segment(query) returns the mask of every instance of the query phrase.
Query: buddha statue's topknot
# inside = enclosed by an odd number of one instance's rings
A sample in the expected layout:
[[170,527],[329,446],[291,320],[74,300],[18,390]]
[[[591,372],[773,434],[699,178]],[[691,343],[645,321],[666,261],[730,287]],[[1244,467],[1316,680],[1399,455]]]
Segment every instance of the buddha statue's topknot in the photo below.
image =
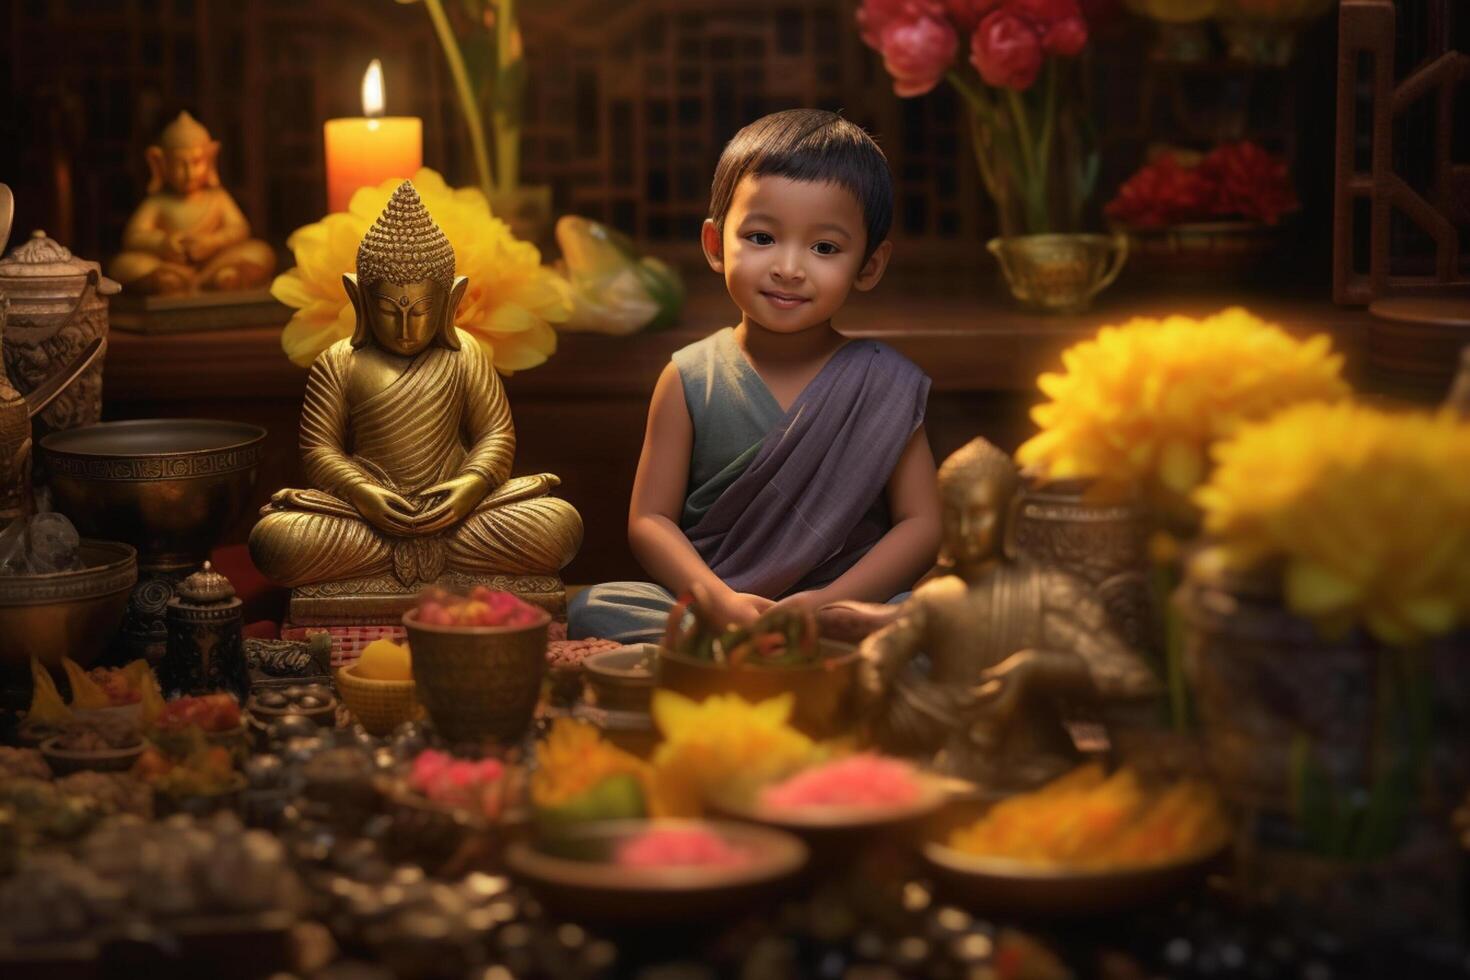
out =
[[357,253],[357,275],[361,282],[390,282],[400,286],[429,279],[447,290],[454,284],[455,262],[454,251],[447,237],[433,220],[410,181],[405,180],[396,190],[384,210],[362,240]]

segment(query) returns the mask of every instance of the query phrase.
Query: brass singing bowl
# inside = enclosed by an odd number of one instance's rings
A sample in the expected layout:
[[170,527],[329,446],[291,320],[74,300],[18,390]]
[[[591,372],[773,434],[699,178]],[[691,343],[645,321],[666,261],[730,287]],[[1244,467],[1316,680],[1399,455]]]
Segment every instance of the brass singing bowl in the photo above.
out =
[[28,669],[29,660],[33,657],[59,672],[64,656],[87,668],[100,656],[120,628],[137,575],[137,552],[132,546],[119,542],[84,539],[81,545],[82,570],[42,574],[0,575],[0,665],[6,672]]
[[48,434],[40,444],[56,509],[68,516],[83,535],[117,537],[138,548],[140,566],[146,569],[176,569],[199,565],[208,555],[222,531],[240,516],[250,501],[267,430],[255,425],[226,421],[194,419],[147,419],[97,424]]
[[752,704],[790,692],[795,699],[791,725],[809,736],[820,739],[835,737],[849,731],[854,721],[854,698],[857,680],[857,651],[853,646],[828,640],[820,640],[822,660],[802,666],[762,666],[746,664],[734,667],[693,658],[662,648],[658,651],[655,686],[676,692],[695,701],[702,701],[715,694],[735,694]]

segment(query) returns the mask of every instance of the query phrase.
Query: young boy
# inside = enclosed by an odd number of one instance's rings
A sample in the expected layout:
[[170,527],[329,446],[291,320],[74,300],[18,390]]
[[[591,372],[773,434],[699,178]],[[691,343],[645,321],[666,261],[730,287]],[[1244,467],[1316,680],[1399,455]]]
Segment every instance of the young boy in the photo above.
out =
[[725,148],[714,174],[709,218],[702,225],[702,249],[742,313],[740,323],[676,352],[656,383],[631,501],[628,539],[635,555],[657,583],[608,583],[579,594],[569,610],[569,635],[641,642],[658,640],[675,597],[702,583],[723,620],[745,625],[774,605],[818,609],[843,600],[882,602],[898,598],[933,564],[941,536],[936,470],[923,425],[929,378],[886,344],[846,340],[831,323],[852,289],[868,291],[880,281],[891,254],[892,183],[883,153],[861,128],[831,112],[799,108],[767,116],[742,129]]

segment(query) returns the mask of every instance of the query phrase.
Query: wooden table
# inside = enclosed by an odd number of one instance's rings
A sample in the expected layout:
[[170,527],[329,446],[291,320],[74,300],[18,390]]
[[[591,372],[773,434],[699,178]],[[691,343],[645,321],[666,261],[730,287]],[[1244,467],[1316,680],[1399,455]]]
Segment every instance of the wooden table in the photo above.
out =
[[[854,296],[838,322],[845,334],[884,340],[914,360],[934,379],[927,424],[935,454],[941,458],[978,434],[1011,449],[1030,433],[1027,413],[1036,400],[1036,374],[1056,366],[1060,350],[1104,325],[1136,315],[1205,314],[1238,303],[1297,332],[1329,331],[1357,368],[1368,316],[1362,310],[1333,306],[1324,287],[1320,296],[1144,293],[1120,288],[1102,296],[1093,312],[1074,316],[1049,316],[1020,311],[989,287],[989,274],[885,281],[875,293]],[[588,334],[565,334],[549,363],[506,380],[518,430],[517,472],[555,472],[564,479],[560,493],[579,507],[588,528],[582,554],[565,572],[569,583],[643,577],[626,546],[626,510],[653,384],[672,352],[736,320],[735,309],[716,276],[696,276],[680,325],[671,330],[619,338]],[[222,417],[258,423],[271,432],[256,494],[258,504],[281,486],[303,486],[295,440],[306,373],[285,359],[277,327],[160,336],[112,332],[105,370],[105,417]],[[227,531],[225,541],[242,541],[254,519],[253,512]]]

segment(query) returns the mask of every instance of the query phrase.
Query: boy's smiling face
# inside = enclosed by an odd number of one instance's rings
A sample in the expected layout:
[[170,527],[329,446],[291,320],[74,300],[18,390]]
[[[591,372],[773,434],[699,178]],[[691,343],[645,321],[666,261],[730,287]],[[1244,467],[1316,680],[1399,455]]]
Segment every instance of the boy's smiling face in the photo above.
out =
[[828,321],[843,304],[851,288],[869,290],[880,280],[892,246],[882,242],[866,260],[866,221],[861,204],[851,192],[837,183],[797,181],[785,177],[747,175],[737,185],[721,232],[712,221],[705,221],[701,241],[712,269],[724,275],[729,294],[747,318],[772,331],[791,334]]

